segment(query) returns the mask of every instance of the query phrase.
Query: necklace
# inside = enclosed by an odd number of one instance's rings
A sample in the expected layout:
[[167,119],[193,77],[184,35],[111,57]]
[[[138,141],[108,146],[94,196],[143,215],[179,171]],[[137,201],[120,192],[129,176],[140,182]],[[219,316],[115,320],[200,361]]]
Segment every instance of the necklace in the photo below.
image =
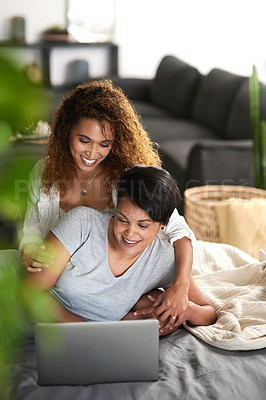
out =
[[85,188],[81,190],[81,195],[84,196],[88,193],[87,192],[86,187],[92,182],[99,172],[100,169],[98,169],[94,175],[87,183],[85,186]]

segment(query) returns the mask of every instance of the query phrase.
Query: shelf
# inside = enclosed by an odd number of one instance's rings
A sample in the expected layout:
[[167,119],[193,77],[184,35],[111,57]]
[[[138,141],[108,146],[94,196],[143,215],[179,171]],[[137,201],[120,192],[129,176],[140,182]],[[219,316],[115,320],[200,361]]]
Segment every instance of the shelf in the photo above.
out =
[[[112,43],[87,43],[56,41],[45,41],[37,43],[25,43],[19,44],[7,42],[0,44],[0,52],[5,53],[21,65],[21,67],[28,65],[34,62],[40,67],[43,73],[43,84],[48,87],[55,86],[61,86],[81,83],[78,79],[74,82],[72,77],[76,77],[81,70],[81,66],[85,67],[88,66],[88,79],[103,77],[116,76],[118,73],[118,46]],[[77,72],[75,75],[75,67]]]

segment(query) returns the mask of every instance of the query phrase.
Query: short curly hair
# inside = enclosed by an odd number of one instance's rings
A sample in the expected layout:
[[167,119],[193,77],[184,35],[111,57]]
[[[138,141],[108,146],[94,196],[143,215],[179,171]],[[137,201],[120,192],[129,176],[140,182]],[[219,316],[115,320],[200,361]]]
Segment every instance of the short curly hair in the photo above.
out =
[[52,122],[50,139],[44,159],[44,168],[42,178],[42,183],[43,189],[47,194],[56,184],[63,194],[66,192],[66,186],[59,182],[70,182],[75,176],[75,172],[74,161],[69,148],[69,138],[72,128],[76,125],[84,118],[97,120],[102,127],[103,135],[104,133],[105,122],[109,122],[114,139],[111,150],[107,157],[102,162],[106,172],[106,178],[109,196],[111,199],[111,183],[116,184],[121,173],[126,169],[138,164],[161,167],[161,162],[158,152],[141,123],[140,117],[127,97],[121,89],[114,86],[111,80],[103,79],[82,84],[73,89],[64,100],[57,111]]

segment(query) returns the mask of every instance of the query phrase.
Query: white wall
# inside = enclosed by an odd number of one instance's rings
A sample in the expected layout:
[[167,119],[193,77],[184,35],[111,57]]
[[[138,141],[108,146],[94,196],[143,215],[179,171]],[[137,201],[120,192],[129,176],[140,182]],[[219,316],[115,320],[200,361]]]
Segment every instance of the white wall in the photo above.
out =
[[[204,74],[214,67],[219,67],[238,74],[251,75],[252,64],[256,64],[260,80],[266,82],[266,0],[133,0],[116,0],[117,10],[117,23],[114,41],[119,45],[119,68],[121,76],[152,77],[162,57],[167,54],[172,54],[197,67]],[[55,24],[65,26],[65,0],[11,0],[7,2],[1,1],[0,23],[0,40],[8,38],[10,17],[17,15],[24,15],[26,19],[26,38],[28,42],[38,41],[41,32]]]
[[122,73],[128,75],[141,75],[150,76],[164,54],[173,54],[198,67],[204,73],[215,67],[220,67],[236,73],[247,75],[251,73],[252,64],[256,64],[261,79],[266,80],[266,0],[137,0],[117,0],[117,40],[120,44],[121,48],[120,68]]
[[14,16],[24,16],[26,20],[26,40],[31,43],[39,40],[42,31],[54,25],[58,25],[64,26],[66,18],[65,15],[65,0],[0,0],[0,40],[7,39],[9,38],[10,26],[10,19]]

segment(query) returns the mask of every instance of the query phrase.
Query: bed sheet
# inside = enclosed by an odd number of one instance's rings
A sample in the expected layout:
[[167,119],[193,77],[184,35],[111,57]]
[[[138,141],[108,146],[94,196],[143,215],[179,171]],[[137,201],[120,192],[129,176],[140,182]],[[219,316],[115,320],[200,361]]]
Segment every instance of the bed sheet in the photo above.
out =
[[174,399],[183,400],[200,400],[204,399],[225,400],[233,399],[238,400],[248,399],[261,400],[265,398],[266,388],[266,349],[247,351],[233,351],[223,350],[206,344],[182,327],[170,335],[160,338],[160,349],[159,380],[155,382],[137,382],[102,384],[83,386],[39,386],[37,382],[36,359],[35,351],[33,342],[24,346],[23,355],[20,362],[13,367],[14,389],[12,400],[66,400],[70,399],[81,400],[91,399],[96,400],[153,400],[157,399],[170,400]]

